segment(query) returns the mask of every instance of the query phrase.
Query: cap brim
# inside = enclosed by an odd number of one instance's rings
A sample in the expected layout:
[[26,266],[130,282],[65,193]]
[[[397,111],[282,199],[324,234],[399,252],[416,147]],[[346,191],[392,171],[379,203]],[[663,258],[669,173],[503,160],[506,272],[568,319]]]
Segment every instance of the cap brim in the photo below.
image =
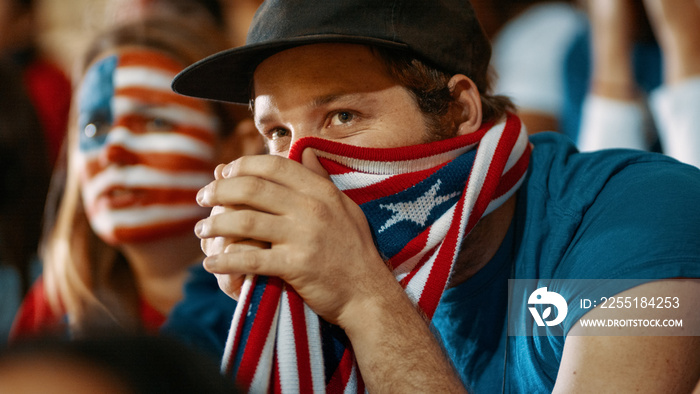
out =
[[172,88],[175,92],[188,96],[227,102],[245,104],[249,103],[251,82],[254,70],[262,61],[278,52],[298,46],[320,43],[351,43],[375,45],[405,50],[409,49],[406,44],[375,38],[331,34],[317,35],[297,37],[281,40],[270,41],[231,49],[214,54],[189,66],[179,73],[172,81]]

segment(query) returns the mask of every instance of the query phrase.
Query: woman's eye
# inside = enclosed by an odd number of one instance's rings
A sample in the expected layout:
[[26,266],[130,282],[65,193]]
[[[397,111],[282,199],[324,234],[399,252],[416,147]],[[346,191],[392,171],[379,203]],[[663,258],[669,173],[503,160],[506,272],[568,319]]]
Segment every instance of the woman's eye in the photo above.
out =
[[340,125],[345,124],[350,122],[354,119],[355,115],[353,113],[346,111],[342,111],[333,115],[331,119],[331,125]]
[[289,135],[289,131],[285,129],[273,129],[269,134],[271,140],[276,140],[280,139]]
[[173,123],[165,119],[156,117],[148,121],[147,126],[148,131],[168,131],[173,129],[174,127]]
[[109,124],[104,122],[95,121],[87,124],[84,128],[83,131],[84,136],[88,138],[94,138],[103,135],[107,134],[109,130]]

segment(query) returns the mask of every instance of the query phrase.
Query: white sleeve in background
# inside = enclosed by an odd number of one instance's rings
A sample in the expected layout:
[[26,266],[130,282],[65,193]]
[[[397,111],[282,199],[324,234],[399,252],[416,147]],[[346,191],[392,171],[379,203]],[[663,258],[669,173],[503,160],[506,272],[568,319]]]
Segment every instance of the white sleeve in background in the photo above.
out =
[[568,4],[556,2],[533,5],[506,24],[494,39],[492,64],[497,74],[496,93],[509,96],[518,108],[546,113],[558,119],[563,101],[563,78],[565,55],[574,39],[587,25],[585,14]]
[[613,148],[626,148],[644,150],[649,149],[649,132],[647,126],[649,120],[647,112],[641,101],[623,101],[603,97],[590,93],[586,97],[583,104],[578,142],[578,148],[582,151],[589,151]]
[[663,86],[652,92],[650,99],[650,106],[658,131],[660,140],[664,153],[686,163],[700,167],[700,75],[671,86]]

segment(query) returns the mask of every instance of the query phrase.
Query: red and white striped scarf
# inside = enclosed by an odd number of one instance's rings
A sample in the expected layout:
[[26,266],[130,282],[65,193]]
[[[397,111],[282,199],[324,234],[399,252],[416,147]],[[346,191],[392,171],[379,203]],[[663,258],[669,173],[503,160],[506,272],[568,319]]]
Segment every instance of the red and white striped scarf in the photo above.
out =
[[[431,320],[446,287],[463,239],[483,216],[494,210],[516,192],[526,174],[531,148],[525,130],[516,116],[509,115],[506,122],[484,126],[474,133],[428,144],[390,149],[360,148],[312,137],[299,140],[292,148],[289,157],[300,162],[304,148],[312,148],[336,185],[363,209],[380,252],[414,304]],[[223,372],[232,376],[242,389],[255,393],[276,392],[289,393],[308,392],[357,393],[365,390],[349,341],[342,330],[320,319],[303,301],[295,291],[277,277],[249,276],[245,281],[233,320],[222,363]]]

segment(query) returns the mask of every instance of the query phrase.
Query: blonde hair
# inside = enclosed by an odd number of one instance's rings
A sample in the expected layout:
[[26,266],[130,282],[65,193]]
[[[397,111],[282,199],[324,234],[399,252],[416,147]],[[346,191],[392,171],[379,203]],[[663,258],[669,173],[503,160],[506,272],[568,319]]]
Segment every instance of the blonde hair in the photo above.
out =
[[[89,329],[112,327],[138,330],[141,326],[138,306],[139,299],[135,281],[125,258],[118,250],[101,240],[91,229],[82,202],[79,176],[81,168],[74,154],[78,145],[77,106],[74,101],[66,143],[68,160],[63,162],[65,169],[65,179],[59,172],[53,176],[65,182],[54,182],[53,188],[61,188],[60,202],[52,204],[58,207],[53,226],[47,228],[44,246],[41,252],[44,263],[43,279],[47,298],[56,314],[67,314],[71,333],[76,336]],[[101,34],[92,42],[80,64],[78,82],[91,63],[104,53],[124,46],[139,46],[159,50],[182,62],[183,67],[214,53],[226,49],[229,45],[219,30],[205,26],[194,26],[178,19],[149,18],[115,27]],[[234,129],[236,117],[231,106],[219,103],[210,103],[221,119],[221,135],[225,134]],[[52,201],[47,204],[47,212],[51,210]]]

